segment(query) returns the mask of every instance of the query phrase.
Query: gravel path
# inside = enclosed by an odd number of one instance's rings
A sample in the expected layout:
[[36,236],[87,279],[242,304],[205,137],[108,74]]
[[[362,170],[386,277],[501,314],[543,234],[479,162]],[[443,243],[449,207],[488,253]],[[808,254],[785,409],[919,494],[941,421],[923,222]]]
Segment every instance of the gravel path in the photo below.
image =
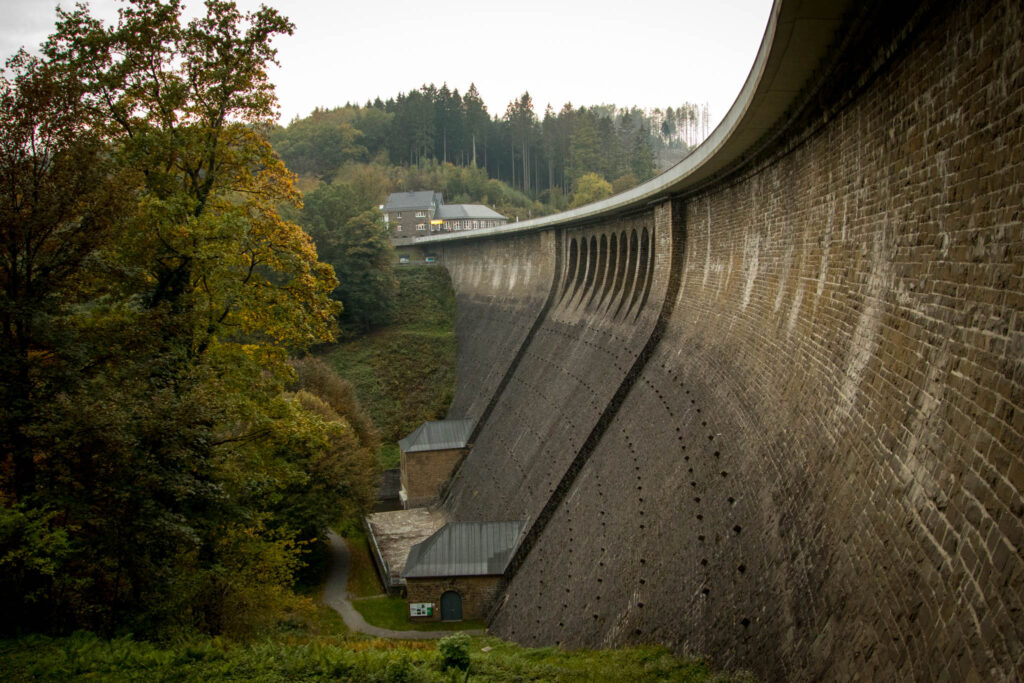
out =
[[[414,640],[437,639],[458,631],[403,631],[380,628],[367,623],[362,616],[353,606],[348,596],[347,587],[349,568],[349,553],[345,541],[331,530],[328,537],[331,560],[331,568],[324,588],[323,601],[339,613],[348,627],[357,632],[383,638]],[[464,630],[470,635],[485,635],[484,630]]]

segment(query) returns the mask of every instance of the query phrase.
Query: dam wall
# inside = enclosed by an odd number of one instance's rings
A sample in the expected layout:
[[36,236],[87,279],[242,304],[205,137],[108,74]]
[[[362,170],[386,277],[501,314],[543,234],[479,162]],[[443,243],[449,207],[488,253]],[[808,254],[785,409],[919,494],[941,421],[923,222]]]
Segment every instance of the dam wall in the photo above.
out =
[[[445,506],[451,519],[493,521],[523,519],[532,522],[538,518],[635,361],[657,322],[659,309],[654,302],[663,300],[670,268],[657,266],[671,254],[672,226],[667,206],[635,217],[621,217],[606,225],[577,227],[557,233],[557,267],[546,308],[522,342],[522,352],[512,365],[508,381],[497,395],[491,415],[475,438],[473,450],[453,479]],[[509,325],[520,330],[531,316],[521,314],[523,325]]]
[[[756,111],[766,111],[788,66],[807,59],[789,38],[827,4],[781,2],[774,7],[757,81],[717,152],[618,201],[499,232],[438,241],[458,295],[459,410],[480,418],[474,448],[450,484],[443,508],[455,520],[526,519],[528,532],[515,557],[490,629],[523,644],[591,648],[653,642],[710,656],[720,666],[746,668],[769,680],[1016,680],[1024,665],[1024,10],[1016,2],[934,2],[910,8],[873,2],[846,10],[820,60],[786,107],[742,150],[707,174]],[[510,274],[533,262],[529,286]]]
[[547,300],[554,274],[555,262],[554,235],[550,233],[530,233],[474,244],[472,249],[460,248],[459,244],[438,246],[439,259],[450,271],[456,296],[456,392],[448,414],[449,419],[469,419],[479,420]]

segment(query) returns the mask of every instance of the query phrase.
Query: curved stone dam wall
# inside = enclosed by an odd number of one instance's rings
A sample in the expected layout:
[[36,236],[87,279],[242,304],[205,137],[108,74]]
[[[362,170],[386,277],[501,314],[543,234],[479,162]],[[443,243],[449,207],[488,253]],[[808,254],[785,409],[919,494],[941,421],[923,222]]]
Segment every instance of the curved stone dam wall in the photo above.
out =
[[[480,418],[473,449],[450,484],[444,506],[451,520],[526,519],[528,531],[516,554],[491,629],[521,643],[587,647],[653,642],[710,655],[721,665],[745,667],[768,679],[1013,680],[1024,668],[1024,22],[1019,2],[936,3],[906,8],[855,5],[828,29],[829,43],[786,106],[711,174],[718,152],[626,199],[504,231],[436,241],[458,291],[459,386],[453,413]],[[733,123],[736,140],[751,113],[774,102],[764,88],[782,92],[789,56],[800,52],[801,23],[789,14],[807,6],[777,2],[745,106]]]
[[457,388],[448,416],[452,419],[479,419],[497,390],[510,363],[519,350],[545,303],[553,274],[555,254],[550,233],[533,233],[477,243],[471,251],[444,249],[443,261],[450,272],[456,294]]

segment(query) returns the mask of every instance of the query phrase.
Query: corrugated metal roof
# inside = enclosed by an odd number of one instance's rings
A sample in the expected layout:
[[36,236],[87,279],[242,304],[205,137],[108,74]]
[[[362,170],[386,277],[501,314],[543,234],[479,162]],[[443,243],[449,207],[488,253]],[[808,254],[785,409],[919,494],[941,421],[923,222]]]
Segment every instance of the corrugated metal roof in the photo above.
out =
[[525,526],[525,521],[503,521],[499,522],[459,522],[447,524],[427,539],[411,547],[402,575],[406,578],[424,578],[429,577],[498,575],[504,573]]
[[451,205],[443,205],[438,208],[436,218],[443,219],[505,219],[506,217],[484,205],[474,204],[453,204]]
[[384,211],[423,210],[434,208],[443,203],[440,193],[432,191],[417,191],[413,192],[398,192],[390,194],[383,208]]
[[475,422],[470,418],[460,420],[449,420],[430,422],[425,422],[407,436],[398,442],[401,450],[406,453],[413,452],[465,448],[472,431]]

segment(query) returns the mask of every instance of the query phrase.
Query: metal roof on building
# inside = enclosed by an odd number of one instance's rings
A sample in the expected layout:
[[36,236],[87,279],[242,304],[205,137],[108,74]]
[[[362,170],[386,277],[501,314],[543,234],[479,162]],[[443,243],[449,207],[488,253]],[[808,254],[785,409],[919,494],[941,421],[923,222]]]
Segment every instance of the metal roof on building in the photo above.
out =
[[499,575],[504,573],[525,527],[525,521],[504,521],[500,522],[464,522],[448,523],[424,541],[412,546],[401,575],[406,578]]
[[383,211],[428,210],[444,203],[440,192],[430,191],[416,191],[414,192],[401,192],[391,193],[383,207]]
[[497,219],[506,220],[506,217],[484,205],[476,204],[453,204],[440,206],[435,217],[441,219]]
[[473,429],[474,423],[473,419],[460,419],[429,422],[425,422],[407,436],[398,442],[401,450],[406,453],[424,451],[443,450],[465,448]]

